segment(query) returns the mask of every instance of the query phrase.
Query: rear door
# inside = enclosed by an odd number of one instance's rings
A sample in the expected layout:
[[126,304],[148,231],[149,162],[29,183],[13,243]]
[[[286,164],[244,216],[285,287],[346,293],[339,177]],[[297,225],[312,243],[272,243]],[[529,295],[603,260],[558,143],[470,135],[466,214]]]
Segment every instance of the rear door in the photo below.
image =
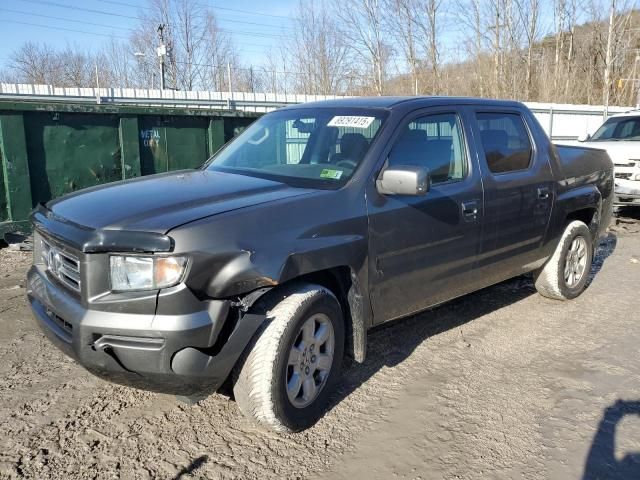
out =
[[538,265],[543,256],[541,249],[550,217],[554,194],[553,179],[549,154],[536,146],[528,120],[528,115],[516,108],[484,109],[484,108],[471,109],[477,148],[479,153],[485,191],[485,205],[483,238],[478,263],[478,272],[488,285],[530,270]]
[[413,113],[402,123],[380,161],[390,165],[417,165],[426,167],[431,172],[432,184],[429,192],[423,196],[382,195],[377,192],[374,177],[367,192],[367,205],[369,217],[369,249],[370,295],[376,323],[406,315],[474,289],[473,270],[480,243],[480,233],[483,214],[483,197],[481,176],[474,158],[468,147],[467,134],[460,110],[450,107],[446,109],[427,109]]

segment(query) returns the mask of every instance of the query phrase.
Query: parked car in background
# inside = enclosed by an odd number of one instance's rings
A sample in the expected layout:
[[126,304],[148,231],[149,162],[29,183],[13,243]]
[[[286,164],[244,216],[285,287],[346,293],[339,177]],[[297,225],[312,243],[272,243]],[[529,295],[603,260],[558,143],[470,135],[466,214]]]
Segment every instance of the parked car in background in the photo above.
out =
[[344,354],[364,362],[369,328],[414,313],[518,275],[532,271],[540,294],[562,300],[575,298],[585,290],[596,245],[610,222],[613,193],[613,165],[604,150],[553,146],[530,111],[522,103],[461,98],[379,97],[345,99],[293,106],[264,115],[199,169],[161,174],[88,189],[38,206],[32,216],[35,252],[27,283],[28,298],[37,321],[51,341],[97,376],[128,385],[182,395],[202,395],[229,384],[242,413],[278,431],[300,431],[320,418],[339,377]]
[[606,150],[615,165],[615,196],[614,203],[616,207],[627,206],[640,206],[640,109],[609,117],[598,129],[593,135],[586,135],[579,139],[582,145]]

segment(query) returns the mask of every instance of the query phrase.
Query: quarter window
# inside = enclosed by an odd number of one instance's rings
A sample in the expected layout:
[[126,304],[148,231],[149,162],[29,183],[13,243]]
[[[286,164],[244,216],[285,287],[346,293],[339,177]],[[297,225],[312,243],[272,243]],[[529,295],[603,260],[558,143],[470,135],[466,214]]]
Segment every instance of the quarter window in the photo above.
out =
[[426,167],[429,171],[432,184],[436,184],[462,180],[467,172],[467,164],[464,145],[464,138],[458,117],[454,114],[437,114],[418,118],[407,125],[389,155],[389,165],[409,165]]
[[531,163],[532,153],[531,141],[523,120],[519,114],[503,113],[477,113],[476,117],[479,125],[481,140],[485,155],[486,161],[491,172],[496,173],[503,173],[527,169]]

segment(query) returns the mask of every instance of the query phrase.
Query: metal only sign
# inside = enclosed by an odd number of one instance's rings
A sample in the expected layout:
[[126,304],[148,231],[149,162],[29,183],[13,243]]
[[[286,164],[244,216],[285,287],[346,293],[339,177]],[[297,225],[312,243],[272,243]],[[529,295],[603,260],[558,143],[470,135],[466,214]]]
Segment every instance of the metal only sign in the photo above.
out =
[[143,145],[150,148],[157,147],[160,139],[160,132],[156,129],[149,129],[145,130],[140,130],[140,137],[143,142]]

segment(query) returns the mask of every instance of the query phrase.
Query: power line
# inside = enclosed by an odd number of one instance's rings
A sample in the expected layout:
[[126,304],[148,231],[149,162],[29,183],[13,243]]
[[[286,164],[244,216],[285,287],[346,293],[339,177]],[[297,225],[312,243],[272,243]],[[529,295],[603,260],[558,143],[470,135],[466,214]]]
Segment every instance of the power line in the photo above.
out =
[[39,4],[71,9],[78,11],[83,11],[97,14],[113,16],[123,18],[133,19],[137,20],[139,17],[122,14],[115,13],[102,10],[89,9],[87,8],[77,6],[73,6],[50,1],[44,0],[20,0],[20,1]]
[[212,5],[212,8],[216,9],[223,10],[240,13],[260,16],[267,17],[284,19],[291,20],[291,17],[279,15],[269,14],[258,12],[250,12],[250,11],[231,8]]
[[[10,19],[11,20],[4,19],[0,19],[0,22],[12,24],[17,24],[62,31],[85,34],[107,37],[112,38],[117,38],[123,40],[128,40],[128,37],[120,36],[120,35],[86,31],[62,27],[38,24],[30,22],[26,22]],[[255,54],[266,54],[264,50],[261,51],[244,48],[245,46],[254,47],[266,47],[266,45],[255,44],[238,42],[236,41],[241,49],[246,53]],[[108,27],[105,25],[99,25],[101,26]]]
[[[214,4],[209,4],[210,7],[214,9],[228,11],[238,13],[246,14],[256,16],[266,17],[291,20],[291,18],[287,16],[277,15],[260,12],[218,6]],[[120,1],[112,0],[96,0],[99,2],[109,4],[132,7],[133,8],[140,8],[140,5]]]
[[275,28],[279,28],[283,29],[290,30],[293,28],[291,27],[282,26],[274,25],[270,25],[261,23],[244,21],[241,20],[229,19],[225,17],[219,17],[218,15],[217,19],[222,21],[223,22],[235,23],[255,26]]
[[[305,76],[309,75],[313,76],[313,73],[306,72],[269,70],[259,67],[231,67],[233,71],[249,71],[287,75]],[[173,63],[181,65],[188,65],[204,67],[212,67],[212,68],[225,70],[229,67],[225,64],[211,64],[194,62],[174,61]],[[349,74],[332,74],[329,76],[342,76],[346,78],[366,78],[370,79],[371,75],[363,74],[351,73]],[[410,73],[406,73],[399,73],[399,75],[407,75]]]
[[[0,22],[11,24],[17,24],[62,31],[85,34],[128,40],[128,38],[120,35],[95,32],[91,32],[83,30],[74,29],[57,26],[46,25],[10,19],[0,19]],[[256,47],[267,47],[264,45],[238,42],[241,48],[245,46]],[[266,52],[262,51],[256,51],[244,49],[247,53],[253,53],[262,54]],[[100,24],[90,24],[96,26],[101,26],[106,28],[110,28],[110,25]],[[36,14],[32,14],[48,18],[57,18],[54,17]],[[8,10],[4,9],[0,8],[0,10]]]
[[[243,20],[239,20],[221,16],[216,14],[216,19],[226,22],[272,28],[280,28],[289,29],[293,28],[281,25],[275,25],[255,22]],[[210,9],[217,10],[222,10],[236,12],[241,13],[247,15],[254,15],[263,17],[265,16],[269,17],[270,15],[247,11],[243,10],[231,9],[224,7],[211,6]],[[132,4],[123,4],[123,2],[117,2],[110,0],[96,0],[105,3],[113,4],[124,5],[132,7],[137,7]],[[276,17],[281,18],[290,20],[290,17]]]
[[128,27],[117,26],[109,24],[96,23],[79,20],[71,19],[67,18],[35,13],[3,8],[0,8],[0,11],[2,11],[19,14],[38,17],[68,22],[77,23],[94,26],[124,30],[134,31],[135,29]]
[[[115,13],[102,10],[89,9],[81,7],[72,6],[45,0],[21,0],[19,1],[30,3],[49,5],[57,7],[82,11],[98,14],[107,15],[136,20],[141,20],[140,17]],[[236,35],[260,37],[263,38],[291,38],[290,36],[281,34],[249,32],[240,32],[225,28],[220,28],[217,30]],[[113,27],[117,29],[122,27]]]
[[0,22],[7,23],[11,23],[37,27],[71,32],[99,36],[114,38],[126,39],[128,38],[119,35],[94,32],[90,32],[86,31],[61,27],[55,27],[48,25],[37,24],[28,22],[24,22],[16,20],[12,20],[0,19]]
[[246,32],[240,32],[224,28],[218,28],[217,30],[222,32],[229,33],[235,35],[251,36],[263,38],[273,38],[277,39],[290,38],[288,39],[294,38],[289,35],[279,34],[256,33]]
[[[82,21],[68,18],[22,11],[4,8],[0,8],[0,11],[4,11],[23,15],[32,16],[68,22],[77,23],[100,27],[121,30],[127,30],[134,33],[136,29],[128,27],[116,26],[118,25]],[[263,44],[249,43],[242,41],[235,40],[233,41],[241,46],[258,47],[264,47],[267,46]],[[47,25],[47,28],[54,29],[60,28],[65,29],[64,27],[60,27]],[[12,19],[5,19],[4,22],[12,22]],[[68,29],[66,30],[73,31]]]

